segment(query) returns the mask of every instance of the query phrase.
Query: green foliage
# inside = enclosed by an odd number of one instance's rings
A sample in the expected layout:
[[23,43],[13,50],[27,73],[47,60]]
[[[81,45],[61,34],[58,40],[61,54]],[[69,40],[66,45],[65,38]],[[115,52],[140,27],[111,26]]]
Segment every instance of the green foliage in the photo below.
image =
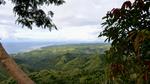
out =
[[102,22],[103,27],[105,28],[103,32],[101,32],[99,36],[105,36],[107,37],[106,41],[112,42],[110,50],[106,52],[106,63],[106,81],[107,79],[109,84],[113,79],[113,82],[118,83],[123,83],[127,84],[131,83],[131,84],[135,83],[139,84],[143,83],[144,84],[145,83],[140,81],[147,81],[148,84],[149,80],[149,76],[150,69],[149,71],[150,65],[149,59],[150,53],[149,55],[150,48],[149,50],[150,36],[150,1],[148,0],[135,0],[134,4],[129,1],[124,2],[121,8],[115,8],[108,12],[105,17],[102,18],[105,20],[103,24]]
[[[22,24],[22,27],[26,26],[27,27],[31,29],[32,29],[32,25],[36,25],[37,27],[48,28],[49,28],[50,31],[53,26],[56,30],[57,29],[54,23],[53,23],[51,18],[52,18],[54,13],[51,11],[47,12],[49,13],[47,15],[43,9],[41,9],[41,6],[45,5],[49,6],[47,5],[53,4],[58,6],[59,5],[63,4],[64,2],[64,0],[11,0],[11,1],[14,5],[13,11],[17,17],[16,23],[17,22],[18,24]],[[3,4],[5,4],[5,0],[0,0],[0,5]]]
[[10,76],[7,74],[5,68],[4,70],[1,64],[0,65],[0,81],[5,80]]
[[[101,84],[103,77],[104,72],[103,65],[103,55],[105,50],[108,50],[110,45],[108,44],[73,44],[71,45],[62,45],[45,47],[38,50],[36,50],[24,53],[20,53],[12,55],[13,57],[20,66],[25,72],[29,74],[30,78],[36,82],[36,84],[94,84]],[[1,80],[0,84],[16,84],[16,82],[10,78],[8,79],[4,78],[6,79]]]

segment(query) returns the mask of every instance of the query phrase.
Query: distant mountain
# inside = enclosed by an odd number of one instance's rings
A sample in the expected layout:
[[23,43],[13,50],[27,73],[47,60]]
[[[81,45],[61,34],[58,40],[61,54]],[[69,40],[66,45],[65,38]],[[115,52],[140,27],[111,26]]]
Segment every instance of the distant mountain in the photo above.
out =
[[24,52],[32,51],[33,50],[40,49],[41,47],[45,47],[55,45],[70,44],[79,44],[81,43],[71,42],[42,42],[38,41],[40,42],[36,41],[29,42],[31,41],[27,42],[2,42],[3,45],[6,50],[9,54],[14,54]]

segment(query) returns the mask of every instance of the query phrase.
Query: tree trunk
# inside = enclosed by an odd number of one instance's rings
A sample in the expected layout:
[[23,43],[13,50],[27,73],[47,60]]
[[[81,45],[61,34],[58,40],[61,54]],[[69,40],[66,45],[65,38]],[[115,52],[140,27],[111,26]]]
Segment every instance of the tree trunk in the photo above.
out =
[[35,84],[25,73],[21,70],[15,62],[8,54],[3,47],[1,43],[0,44],[0,62],[1,62],[3,66],[12,77],[16,80],[18,84]]

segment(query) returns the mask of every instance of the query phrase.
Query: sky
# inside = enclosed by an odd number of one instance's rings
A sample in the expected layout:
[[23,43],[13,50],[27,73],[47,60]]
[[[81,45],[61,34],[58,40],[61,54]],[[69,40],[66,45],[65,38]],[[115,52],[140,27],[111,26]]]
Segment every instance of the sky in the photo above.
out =
[[48,6],[42,7],[45,11],[49,11],[50,10],[54,12],[53,22],[55,23],[58,29],[59,30],[54,30],[54,28],[51,32],[47,29],[36,28],[34,25],[33,30],[31,30],[25,27],[23,29],[22,26],[15,23],[16,18],[15,15],[12,10],[13,8],[13,3],[12,5],[10,1],[6,0],[6,4],[4,5],[0,5],[0,38],[2,42],[12,42],[31,41],[40,41],[67,42],[103,42],[105,38],[105,37],[98,38],[99,33],[103,30],[102,25],[101,27],[102,19],[101,19],[107,12],[113,8],[116,8],[121,7],[122,3],[126,0],[64,0],[66,1],[63,5],[59,6]]

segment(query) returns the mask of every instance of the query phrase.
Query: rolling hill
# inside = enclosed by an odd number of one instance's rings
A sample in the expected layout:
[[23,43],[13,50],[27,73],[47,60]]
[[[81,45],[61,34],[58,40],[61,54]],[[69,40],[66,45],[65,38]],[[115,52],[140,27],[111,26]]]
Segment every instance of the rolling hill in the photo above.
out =
[[[29,74],[32,79],[38,84],[77,84],[81,83],[83,84],[86,82],[90,84],[93,83],[99,83],[99,81],[103,72],[103,61],[104,51],[109,49],[110,45],[108,44],[97,44],[99,43],[92,44],[88,43],[90,44],[75,44],[61,45],[57,45],[45,47],[40,48],[42,49],[34,50],[29,52],[14,54],[12,54],[12,56],[24,71]],[[0,75],[1,76],[1,80],[2,82],[0,84],[16,84],[14,80],[5,78]],[[4,70],[3,69],[3,74],[5,74]]]

